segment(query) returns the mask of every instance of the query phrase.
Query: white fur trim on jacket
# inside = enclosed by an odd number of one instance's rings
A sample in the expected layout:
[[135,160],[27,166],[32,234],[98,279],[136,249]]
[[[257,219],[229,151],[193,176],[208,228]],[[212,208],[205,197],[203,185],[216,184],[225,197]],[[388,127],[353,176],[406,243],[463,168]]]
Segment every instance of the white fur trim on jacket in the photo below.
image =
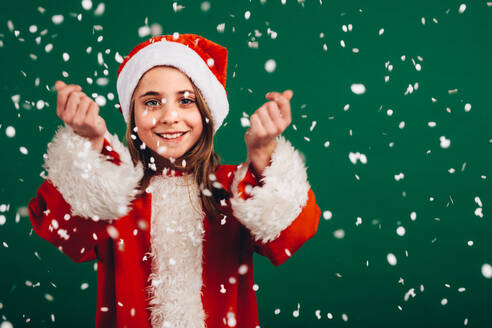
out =
[[105,156],[92,149],[91,142],[87,139],[76,134],[70,126],[61,126],[52,141],[48,144],[47,157],[43,166],[48,172],[48,177],[71,207],[72,214],[96,220],[101,219],[116,219],[128,213],[130,204],[137,192],[138,184],[143,175],[142,164],[134,168],[128,149],[121,143],[116,135],[112,136],[108,131],[104,137],[109,141],[111,146],[120,156],[121,163],[119,167],[105,158]]
[[245,200],[238,193],[238,186],[244,177],[248,169],[248,165],[242,165],[236,170],[232,185],[233,196],[231,202],[234,215],[245,226],[250,230],[255,241],[269,242],[277,238],[283,230],[289,226],[297,217],[307,202],[310,186],[307,179],[307,174],[303,158],[284,137],[280,136],[277,140],[277,147],[272,155],[271,164],[264,169],[262,181],[264,186],[257,186],[246,192],[252,196]]
[[152,271],[148,279],[152,281],[149,287],[150,291],[151,321],[152,327],[195,328],[205,328],[205,314],[201,299],[202,277],[202,242],[204,233],[203,222],[205,215],[202,209],[199,191],[193,177],[184,175],[173,177],[160,175],[152,177],[148,191],[152,193],[151,242]]

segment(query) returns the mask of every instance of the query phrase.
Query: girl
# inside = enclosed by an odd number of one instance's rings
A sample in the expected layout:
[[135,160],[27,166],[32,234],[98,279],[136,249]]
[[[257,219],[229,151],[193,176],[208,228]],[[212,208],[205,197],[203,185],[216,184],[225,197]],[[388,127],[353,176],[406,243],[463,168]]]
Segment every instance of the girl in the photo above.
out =
[[196,34],[176,34],[151,38],[134,48],[121,64],[117,76],[117,88],[121,111],[127,124],[127,149],[116,136],[109,133],[96,103],[82,92],[79,86],[57,82],[57,115],[65,122],[48,146],[44,167],[49,174],[28,206],[30,219],[37,234],[54,245],[76,262],[97,260],[97,300],[96,327],[259,327],[252,263],[254,251],[269,258],[274,265],[280,265],[316,233],[320,212],[309,184],[303,160],[299,153],[280,135],[291,122],[290,107],[291,91],[267,93],[268,101],[250,117],[251,125],[245,136],[248,153],[247,161],[241,165],[221,165],[213,147],[213,136],[229,112],[226,88],[227,49]]

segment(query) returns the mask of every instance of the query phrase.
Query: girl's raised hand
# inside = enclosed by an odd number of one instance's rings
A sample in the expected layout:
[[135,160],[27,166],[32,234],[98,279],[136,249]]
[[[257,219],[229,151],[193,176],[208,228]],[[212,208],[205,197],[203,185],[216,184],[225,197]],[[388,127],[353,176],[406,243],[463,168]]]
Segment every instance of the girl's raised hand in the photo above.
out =
[[290,101],[293,95],[293,90],[287,90],[282,93],[274,92],[267,93],[266,98],[270,101],[262,105],[250,118],[250,128],[246,131],[245,140],[248,151],[248,158],[251,162],[257,174],[262,175],[263,171],[269,164],[273,153],[276,147],[276,143],[275,138],[281,134],[291,123],[291,110]]
[[85,137],[91,141],[93,149],[97,151],[101,151],[103,145],[106,128],[106,124],[103,118],[99,114],[99,106],[89,97],[81,91],[81,87],[77,85],[67,85],[61,81],[57,81],[55,87],[58,93],[57,100],[57,115],[80,136]]

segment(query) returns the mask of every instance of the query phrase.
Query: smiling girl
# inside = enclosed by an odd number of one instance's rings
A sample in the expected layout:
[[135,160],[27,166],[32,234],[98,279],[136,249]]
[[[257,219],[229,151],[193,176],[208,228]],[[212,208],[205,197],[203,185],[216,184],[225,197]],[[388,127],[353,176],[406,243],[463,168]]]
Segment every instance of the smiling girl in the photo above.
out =
[[196,34],[176,34],[151,38],[136,46],[124,60],[117,73],[117,88],[121,111],[127,125],[126,148],[115,135],[110,134],[95,102],[81,91],[80,86],[57,82],[57,115],[65,122],[48,146],[44,167],[48,171],[47,178],[29,204],[29,215],[36,233],[54,245],[76,262],[97,260],[97,300],[96,327],[258,327],[258,314],[253,276],[253,252],[267,256],[274,265],[281,265],[317,232],[320,212],[307,179],[303,158],[281,135],[291,122],[290,103],[292,91],[267,93],[267,101],[250,118],[251,125],[245,135],[248,157],[242,165],[221,165],[212,140],[228,113],[229,107],[225,86],[227,71],[227,49]]

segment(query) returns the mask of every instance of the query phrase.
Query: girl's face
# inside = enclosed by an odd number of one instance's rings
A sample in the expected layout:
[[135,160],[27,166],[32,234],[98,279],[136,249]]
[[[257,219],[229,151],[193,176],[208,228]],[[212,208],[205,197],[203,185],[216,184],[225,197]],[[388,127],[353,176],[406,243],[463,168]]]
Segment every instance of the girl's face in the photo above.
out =
[[190,79],[178,69],[171,67],[154,67],[143,75],[134,94],[135,103],[134,107],[135,123],[140,140],[156,153],[168,159],[176,159],[184,155],[188,150],[192,148],[199,139],[203,131],[202,119]]

